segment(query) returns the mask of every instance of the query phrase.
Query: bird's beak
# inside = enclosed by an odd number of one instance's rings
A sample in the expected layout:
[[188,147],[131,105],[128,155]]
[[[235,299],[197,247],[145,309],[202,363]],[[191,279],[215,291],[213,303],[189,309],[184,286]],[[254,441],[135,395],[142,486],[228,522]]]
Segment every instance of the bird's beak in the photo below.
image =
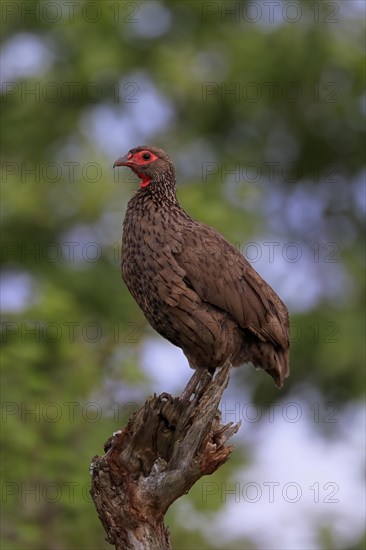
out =
[[131,164],[130,160],[129,160],[127,155],[126,155],[122,157],[121,157],[114,162],[113,167],[114,168],[117,166],[130,166]]

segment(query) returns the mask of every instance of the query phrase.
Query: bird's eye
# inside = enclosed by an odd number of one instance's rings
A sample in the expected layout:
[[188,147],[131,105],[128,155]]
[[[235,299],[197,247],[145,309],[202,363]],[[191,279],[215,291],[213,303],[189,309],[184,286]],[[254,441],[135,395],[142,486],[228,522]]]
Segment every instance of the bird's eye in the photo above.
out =
[[145,160],[149,160],[151,157],[150,153],[144,153],[142,156],[143,159]]

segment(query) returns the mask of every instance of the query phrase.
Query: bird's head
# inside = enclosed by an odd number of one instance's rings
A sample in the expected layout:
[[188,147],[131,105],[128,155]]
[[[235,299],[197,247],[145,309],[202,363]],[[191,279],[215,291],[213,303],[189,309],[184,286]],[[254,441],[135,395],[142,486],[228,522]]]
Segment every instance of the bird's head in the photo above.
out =
[[175,186],[175,172],[173,163],[167,154],[162,150],[154,146],[143,145],[131,149],[126,155],[121,157],[115,161],[113,168],[117,166],[128,166],[141,180],[140,186],[143,190],[153,183],[157,185],[162,184]]

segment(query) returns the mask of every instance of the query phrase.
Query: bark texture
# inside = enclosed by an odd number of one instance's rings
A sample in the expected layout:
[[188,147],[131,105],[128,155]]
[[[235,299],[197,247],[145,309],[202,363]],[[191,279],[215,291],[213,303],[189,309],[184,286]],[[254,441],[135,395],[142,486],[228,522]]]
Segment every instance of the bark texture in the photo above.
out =
[[240,424],[221,425],[221,414],[218,408],[223,392],[227,385],[231,366],[227,363],[213,378],[207,373],[201,380],[191,400],[187,403],[166,393],[151,397],[144,404],[131,418],[126,428],[115,433],[105,444],[105,455],[94,457],[91,465],[92,483],[91,494],[100,519],[107,534],[107,540],[119,550],[171,550],[169,534],[164,525],[164,515],[171,504],[181,496],[187,493],[194,483],[203,476],[211,474],[227,460],[232,451],[233,446],[225,446],[226,441],[238,430]]

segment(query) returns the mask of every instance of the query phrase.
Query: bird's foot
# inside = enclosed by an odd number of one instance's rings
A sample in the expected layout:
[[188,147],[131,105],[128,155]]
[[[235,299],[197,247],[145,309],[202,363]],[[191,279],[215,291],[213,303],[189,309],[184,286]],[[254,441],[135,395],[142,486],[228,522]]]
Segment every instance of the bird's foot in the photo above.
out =
[[205,368],[201,367],[196,369],[182,393],[180,399],[184,404],[188,404],[192,395],[196,391],[200,381],[201,381],[204,376],[209,371]]

